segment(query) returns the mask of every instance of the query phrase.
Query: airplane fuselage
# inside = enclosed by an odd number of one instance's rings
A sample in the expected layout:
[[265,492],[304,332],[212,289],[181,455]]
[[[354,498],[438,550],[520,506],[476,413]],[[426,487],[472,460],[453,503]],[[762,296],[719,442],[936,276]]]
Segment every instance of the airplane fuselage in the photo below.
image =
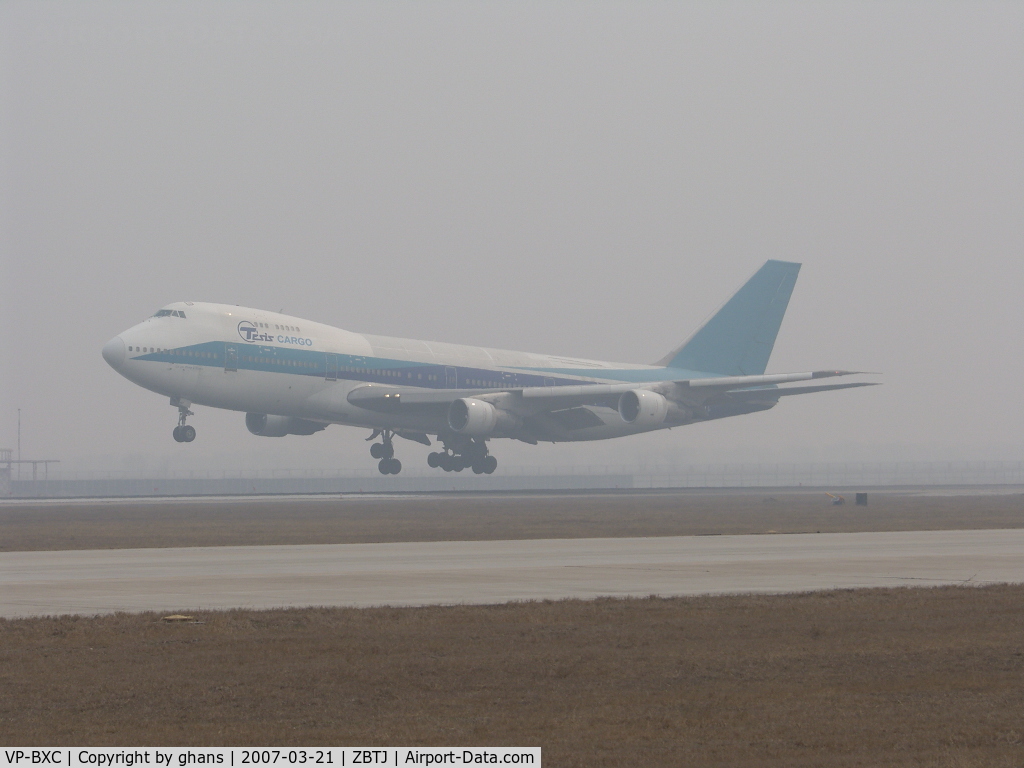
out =
[[109,364],[134,383],[166,396],[179,411],[179,422],[172,435],[179,442],[192,442],[197,432],[186,421],[194,404],[245,412],[248,431],[265,438],[312,434],[334,424],[371,428],[383,440],[370,447],[382,473],[393,474],[401,470],[391,440],[396,435],[431,446],[431,434],[443,444],[443,451],[428,455],[428,465],[451,471],[493,472],[497,464],[486,443],[493,438],[513,438],[527,443],[600,440],[774,408],[780,397],[869,385],[864,383],[811,385],[781,388],[777,385],[849,374],[845,370],[766,375],[765,371],[800,265],[769,260],[689,339],[656,365],[637,365],[361,334],[278,313],[230,305],[186,302],[171,304],[107,342],[102,353]]
[[[442,409],[391,412],[361,407],[348,400],[353,390],[370,386],[445,392],[445,398],[491,396],[529,388],[632,383],[640,385],[672,378],[698,378],[714,374],[425,341],[359,334],[295,317],[243,307],[195,302],[174,303],[110,341],[105,356],[122,375],[140,386],[178,401],[241,412],[285,416],[308,421],[441,434],[448,428]],[[675,425],[667,422],[654,426],[623,422],[615,408],[590,405],[591,420],[578,411],[563,425],[556,419],[539,432],[535,425],[527,438],[558,441],[606,439]]]

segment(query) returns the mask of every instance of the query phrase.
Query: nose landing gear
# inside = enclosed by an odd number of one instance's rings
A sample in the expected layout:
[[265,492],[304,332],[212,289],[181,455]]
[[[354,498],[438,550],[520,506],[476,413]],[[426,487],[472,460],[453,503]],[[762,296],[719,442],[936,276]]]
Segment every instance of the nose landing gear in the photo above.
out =
[[179,422],[172,432],[174,441],[190,443],[196,438],[196,431],[194,427],[186,424],[187,417],[195,414],[187,408],[190,404],[189,402],[177,399],[172,399],[171,404],[177,406],[179,411]]
[[196,436],[196,429],[190,425],[182,425],[174,428],[172,435],[177,442],[192,442]]
[[394,457],[394,449],[392,440],[394,432],[386,429],[377,431],[368,439],[372,440],[378,435],[382,435],[382,442],[378,443],[373,443],[370,447],[370,453],[373,458],[379,459],[378,468],[381,474],[385,475],[392,474],[396,475],[401,471],[402,465],[400,461]]

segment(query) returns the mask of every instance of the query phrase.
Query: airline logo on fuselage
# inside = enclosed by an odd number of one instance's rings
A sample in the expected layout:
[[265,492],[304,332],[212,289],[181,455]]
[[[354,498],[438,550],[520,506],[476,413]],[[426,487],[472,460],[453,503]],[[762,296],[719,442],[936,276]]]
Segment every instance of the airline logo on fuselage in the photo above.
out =
[[238,332],[241,338],[247,342],[253,343],[260,342],[275,342],[283,344],[291,344],[301,346],[312,346],[312,339],[301,337],[269,334],[256,327],[252,322],[246,321],[241,321],[238,325]]
[[238,332],[242,339],[248,342],[257,342],[262,341],[269,342],[274,340],[273,336],[262,331],[249,321],[241,321],[238,325]]

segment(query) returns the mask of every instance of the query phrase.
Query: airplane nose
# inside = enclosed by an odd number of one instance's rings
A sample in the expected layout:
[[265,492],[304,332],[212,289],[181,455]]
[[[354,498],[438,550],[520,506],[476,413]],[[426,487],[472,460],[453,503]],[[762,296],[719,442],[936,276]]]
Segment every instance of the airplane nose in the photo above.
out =
[[126,354],[126,349],[123,341],[120,336],[116,336],[106,343],[102,350],[102,356],[109,365],[115,369],[119,369],[124,362]]

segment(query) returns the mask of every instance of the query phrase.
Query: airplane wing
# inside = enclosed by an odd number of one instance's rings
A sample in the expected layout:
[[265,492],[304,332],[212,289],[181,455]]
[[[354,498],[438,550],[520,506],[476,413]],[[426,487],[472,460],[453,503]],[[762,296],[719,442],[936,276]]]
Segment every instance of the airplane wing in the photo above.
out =
[[445,408],[455,400],[468,397],[488,401],[501,408],[524,414],[587,405],[614,405],[619,395],[630,390],[648,389],[685,404],[700,404],[722,395],[747,400],[774,400],[782,396],[869,385],[865,383],[778,388],[778,384],[857,374],[853,371],[826,370],[810,372],[670,380],[640,383],[628,382],[609,384],[600,383],[576,385],[497,389],[491,390],[465,389],[424,390],[419,388],[370,384],[352,390],[347,398],[350,403],[370,410],[385,411],[412,408],[424,410]]

